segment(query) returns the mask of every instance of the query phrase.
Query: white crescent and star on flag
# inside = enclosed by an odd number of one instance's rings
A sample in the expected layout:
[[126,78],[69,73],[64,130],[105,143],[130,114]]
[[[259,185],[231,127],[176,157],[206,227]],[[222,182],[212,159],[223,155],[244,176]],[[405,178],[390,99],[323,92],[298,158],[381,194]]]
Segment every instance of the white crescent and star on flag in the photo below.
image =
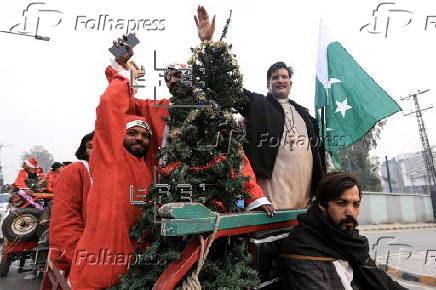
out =
[[346,111],[352,108],[352,106],[349,106],[347,103],[347,98],[345,98],[345,100],[341,102],[340,101],[336,101],[337,109],[336,107],[335,113],[336,113],[340,112],[343,118],[345,118]]
[[358,140],[374,126],[374,121],[379,121],[401,110],[397,103],[362,69],[356,61],[336,39],[332,37],[321,21],[320,26],[318,56],[316,67],[315,105],[320,132],[325,137],[346,137],[346,142],[340,146],[330,139],[325,139],[325,145],[328,151],[338,151]]
[[[336,101],[337,109],[336,107],[335,113],[336,113],[340,112],[343,118],[345,118],[346,112],[348,110],[352,108],[352,106],[348,105],[348,98],[344,98],[346,99],[341,102],[340,101]],[[342,81],[338,79],[334,78],[329,78],[329,79],[325,87],[326,91],[327,89],[331,89],[332,85],[333,84],[337,83],[341,83]]]

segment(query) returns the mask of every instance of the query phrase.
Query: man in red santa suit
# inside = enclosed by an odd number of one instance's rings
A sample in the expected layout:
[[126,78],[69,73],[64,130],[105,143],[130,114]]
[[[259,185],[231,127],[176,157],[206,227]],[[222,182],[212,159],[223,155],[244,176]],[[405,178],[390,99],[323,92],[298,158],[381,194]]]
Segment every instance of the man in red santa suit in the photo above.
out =
[[91,181],[89,171],[89,157],[92,151],[92,142],[94,135],[93,131],[82,138],[80,145],[75,154],[79,162],[75,162],[64,168],[57,181],[53,203],[51,211],[49,234],[50,252],[50,258],[49,260],[56,269],[64,271],[66,276],[68,276],[69,271],[76,246],[84,230],[86,217],[86,201],[91,185]]
[[[151,127],[153,134],[153,138],[150,143],[150,148],[147,153],[147,159],[152,161],[151,166],[158,166],[158,160],[153,157],[165,146],[168,133],[168,127],[164,119],[169,117],[168,106],[170,103],[168,99],[155,100],[147,99],[137,99],[132,96],[129,99],[129,113],[137,115],[144,116]],[[246,210],[262,210],[272,217],[274,210],[264,194],[260,186],[257,184],[254,172],[246,155],[242,152],[244,164],[242,175],[251,177],[244,184],[246,190],[252,198],[245,200]],[[129,80],[131,76],[143,76],[145,72],[143,67],[139,68],[133,61],[127,61],[134,55],[133,50],[130,46],[125,44],[121,38],[112,43],[116,46],[125,46],[128,51],[122,58],[114,61],[106,68],[106,76],[108,79],[114,74],[120,74]],[[182,70],[189,67],[183,64],[171,64],[167,66],[165,73],[165,83],[171,94],[182,78]],[[127,36],[123,36],[125,41]]]
[[51,170],[48,172],[47,177],[47,184],[46,191],[50,193],[52,193],[54,192],[54,188],[57,182],[58,177],[62,170],[64,166],[62,163],[58,162],[54,162],[51,167]]
[[[129,75],[138,76],[141,71],[134,63],[128,64],[127,62],[133,54],[132,48],[126,45],[129,52],[106,69],[106,76],[109,82],[109,86],[101,97],[97,112],[96,128],[90,164],[92,184],[87,203],[87,216],[84,232],[77,245],[73,258],[69,280],[73,289],[97,289],[110,287],[119,282],[119,276],[127,271],[129,263],[133,260],[134,244],[129,236],[129,232],[140,212],[139,207],[132,205],[129,198],[129,189],[147,189],[152,181],[151,174],[153,167],[157,162],[154,157],[159,151],[166,137],[166,123],[161,118],[169,116],[167,107],[155,107],[154,100],[140,100],[133,97],[135,92],[130,85]],[[260,208],[272,216],[273,210],[260,188],[255,181],[253,172],[245,155],[243,174],[254,177],[245,183],[246,189],[254,198],[248,202],[248,209]],[[178,70],[169,70],[166,80],[168,88],[181,79],[176,75],[171,76],[171,71],[176,74]],[[126,111],[139,115],[128,115],[124,123],[121,121]],[[156,105],[169,105],[169,100],[159,100]],[[120,39],[119,45],[124,45]],[[134,199],[138,200],[139,194]]]
[[22,168],[19,172],[17,177],[14,183],[15,187],[19,189],[28,189],[28,186],[27,186],[25,181],[28,179],[39,179],[41,183],[45,179],[45,175],[42,169],[38,167],[38,163],[36,159],[34,158],[27,158],[23,163]]
[[[133,91],[130,87],[129,80],[117,73],[108,76],[109,84],[101,99],[96,111],[95,135],[93,141],[93,150],[90,160],[90,168],[92,183],[86,205],[86,224],[82,235],[78,243],[73,257],[69,279],[73,289],[98,289],[110,287],[119,282],[120,275],[126,272],[129,264],[134,257],[134,241],[130,239],[129,233],[131,228],[140,214],[140,209],[130,202],[130,189],[147,189],[152,182],[151,169],[145,157],[151,138],[151,130],[143,117],[130,115],[126,115],[129,104],[129,98],[133,96]],[[139,199],[138,195],[135,200]]]

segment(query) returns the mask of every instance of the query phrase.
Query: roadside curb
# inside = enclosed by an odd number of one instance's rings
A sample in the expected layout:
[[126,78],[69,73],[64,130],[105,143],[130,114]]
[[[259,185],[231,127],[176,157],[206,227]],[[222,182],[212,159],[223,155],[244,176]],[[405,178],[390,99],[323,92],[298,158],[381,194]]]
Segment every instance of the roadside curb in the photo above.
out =
[[436,286],[436,276],[430,276],[418,274],[403,270],[401,270],[391,266],[386,266],[386,264],[380,263],[376,263],[380,268],[384,270],[391,275],[397,278],[403,279],[404,280],[416,282],[424,284],[431,286]]
[[358,228],[360,232],[361,231],[371,231],[390,230],[399,230],[416,229],[435,228],[436,228],[436,224],[430,224],[428,225],[422,224],[418,225],[382,225],[379,227],[376,226],[366,227],[364,225]]

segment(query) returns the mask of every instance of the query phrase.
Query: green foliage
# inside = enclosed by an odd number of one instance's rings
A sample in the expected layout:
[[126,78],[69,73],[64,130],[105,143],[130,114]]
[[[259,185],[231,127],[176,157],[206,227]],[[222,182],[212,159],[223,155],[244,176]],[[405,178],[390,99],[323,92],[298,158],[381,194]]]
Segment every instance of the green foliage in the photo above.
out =
[[[239,67],[236,60],[235,55],[230,53],[230,46],[224,42],[203,42],[200,46],[193,50],[193,56],[190,61],[191,62],[194,76],[199,77],[198,82],[204,81],[205,86],[203,88],[208,98],[220,104],[222,110],[234,112],[242,110],[242,107],[247,101],[243,94],[242,88],[243,80],[242,76],[239,71]],[[221,58],[217,57],[217,55],[221,55]]]
[[33,179],[26,179],[25,182],[26,186],[33,192],[41,192],[45,191],[42,189],[46,188],[47,184],[47,180],[43,180],[42,182],[41,178],[37,178]]
[[354,144],[339,152],[341,167],[345,170],[358,176],[360,180],[363,190],[372,191],[382,191],[381,180],[379,173],[379,163],[377,158],[370,156],[370,150],[376,147],[382,130],[386,123],[386,121],[381,121],[370,131]]
[[[212,261],[210,259],[206,260],[203,270],[200,274],[199,280],[205,282],[201,285],[205,289],[234,289],[253,288],[259,284],[259,279],[256,270],[250,267],[251,257],[247,252],[247,237],[237,237],[225,238],[225,237],[216,241],[211,250],[211,255],[216,258]],[[224,255],[221,253],[227,253]]]
[[[169,111],[170,117],[167,121],[170,129],[168,143],[159,156],[165,158],[167,173],[160,175],[159,184],[169,185],[171,189],[164,193],[157,185],[150,186],[147,197],[154,203],[141,206],[142,214],[130,234],[135,240],[148,242],[149,246],[146,251],[137,250],[137,261],[130,266],[129,273],[123,276],[119,285],[113,289],[151,289],[158,278],[170,263],[178,259],[188,240],[180,237],[164,237],[160,235],[160,224],[154,223],[156,210],[154,206],[171,202],[183,201],[181,191],[176,189],[178,184],[191,184],[192,202],[202,202],[210,209],[219,212],[238,212],[237,201],[249,195],[244,189],[244,182],[248,179],[241,174],[243,165],[242,150],[242,142],[246,133],[234,121],[232,114],[247,101],[242,91],[242,78],[234,55],[230,53],[230,48],[225,42],[205,42],[193,50],[193,55],[189,63],[192,67],[192,83],[180,82],[171,91],[172,96],[171,101],[173,105],[205,105],[201,107],[171,107]],[[230,289],[241,289],[255,286],[258,282],[257,273],[250,266],[250,259],[244,239],[232,238],[228,244],[227,239],[223,238],[213,244],[199,279],[205,289],[216,289],[224,287]],[[144,238],[146,232],[151,233]]]

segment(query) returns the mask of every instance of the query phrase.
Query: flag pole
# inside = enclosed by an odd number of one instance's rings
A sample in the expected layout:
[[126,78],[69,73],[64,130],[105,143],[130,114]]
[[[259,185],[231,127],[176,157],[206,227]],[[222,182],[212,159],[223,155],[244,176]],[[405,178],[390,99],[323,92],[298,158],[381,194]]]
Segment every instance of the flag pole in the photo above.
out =
[[325,128],[326,130],[325,125],[325,107],[324,105],[321,109],[321,140],[324,144],[325,140]]

